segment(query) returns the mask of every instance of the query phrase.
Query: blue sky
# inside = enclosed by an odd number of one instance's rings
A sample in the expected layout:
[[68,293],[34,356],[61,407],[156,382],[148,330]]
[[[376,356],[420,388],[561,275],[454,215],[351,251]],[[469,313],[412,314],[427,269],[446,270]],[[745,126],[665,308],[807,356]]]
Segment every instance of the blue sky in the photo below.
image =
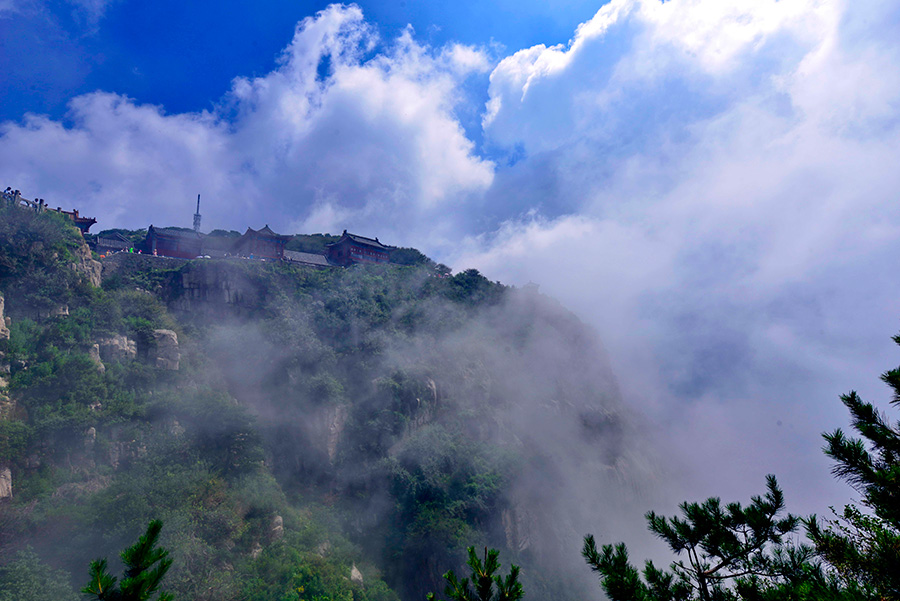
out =
[[[114,91],[146,103],[163,105],[170,113],[207,109],[227,90],[232,77],[268,73],[298,21],[326,7],[329,2],[317,2],[276,0],[262,3],[232,1],[174,3],[95,0],[84,2],[14,0],[0,23],[2,29],[0,79],[8,84],[0,102],[0,119],[18,119],[26,112],[46,113],[55,118],[62,117],[67,101],[73,96],[100,89]],[[438,46],[453,41],[471,44],[496,44],[515,49],[540,43],[562,43],[572,35],[572,25],[592,17],[599,3],[579,0],[556,2],[466,2],[407,0],[395,2],[359,2],[371,23],[389,40],[410,24],[422,41]]]
[[885,403],[877,374],[895,365],[900,283],[894,276],[900,244],[900,7],[890,0],[613,0],[609,3],[403,2],[327,6],[273,1],[264,8],[223,4],[0,0],[0,104],[0,184],[99,217],[99,228],[190,224],[197,192],[203,194],[204,228],[270,227],[281,232],[355,231],[421,250],[455,268],[477,267],[491,278],[518,285],[534,280],[601,333],[629,404],[647,421],[667,456],[682,456],[688,475],[674,495],[743,497],[759,491],[765,473],[779,474],[795,512],[821,511],[849,495],[820,452],[821,432],[847,423],[837,396],[852,389]]

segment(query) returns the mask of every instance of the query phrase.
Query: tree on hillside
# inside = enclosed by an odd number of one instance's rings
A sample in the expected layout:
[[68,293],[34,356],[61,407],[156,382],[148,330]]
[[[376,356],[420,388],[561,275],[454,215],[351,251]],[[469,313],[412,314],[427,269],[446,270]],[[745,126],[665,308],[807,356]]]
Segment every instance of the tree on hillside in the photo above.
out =
[[29,546],[15,555],[12,561],[5,565],[0,565],[0,601],[76,601],[78,596],[69,582],[69,574],[61,570],[57,570],[42,562],[39,557]]
[[[116,587],[117,578],[108,573],[106,559],[99,559],[92,562],[89,569],[91,579],[87,586],[81,590],[92,599],[103,601],[148,601],[157,592],[165,575],[171,566],[172,562],[166,549],[156,547],[162,524],[158,519],[150,522],[146,531],[136,543],[122,552],[121,557],[125,566],[124,577]],[[172,594],[160,592],[157,601],[172,601]]]
[[[453,601],[518,601],[524,597],[524,589],[518,581],[519,567],[515,565],[511,566],[509,574],[505,578],[494,574],[500,569],[499,556],[499,551],[485,548],[484,560],[479,559],[473,547],[469,547],[467,551],[469,556],[467,563],[472,570],[471,578],[465,578],[460,582],[452,570],[443,575],[448,584],[445,589],[445,594]],[[437,601],[434,593],[428,593],[426,601]]]
[[681,503],[682,517],[667,518],[651,511],[646,515],[649,530],[665,541],[675,554],[687,558],[673,562],[668,570],[658,568],[648,560],[642,573],[630,563],[625,544],[605,545],[598,550],[593,535],[585,537],[582,553],[590,568],[600,575],[601,584],[611,601],[715,601],[737,599],[845,599],[835,579],[828,577],[812,559],[812,549],[787,543],[785,537],[796,530],[800,519],[784,512],[784,498],[774,476],[768,475],[766,495],[754,497],[746,508],[735,502],[723,506],[718,498],[711,498],[702,503]]
[[[863,401],[854,390],[840,398],[852,415],[851,425],[862,438],[848,438],[841,429],[823,435],[826,441],[825,453],[837,462],[832,473],[849,482],[863,497],[862,504],[869,510],[865,513],[852,505],[847,506],[837,519],[820,521],[813,515],[807,523],[807,531],[820,555],[845,578],[868,586],[882,599],[900,599],[900,427],[869,403]],[[893,389],[892,405],[900,407],[900,367],[882,374],[882,380]],[[900,336],[894,336],[894,341],[900,345]]]

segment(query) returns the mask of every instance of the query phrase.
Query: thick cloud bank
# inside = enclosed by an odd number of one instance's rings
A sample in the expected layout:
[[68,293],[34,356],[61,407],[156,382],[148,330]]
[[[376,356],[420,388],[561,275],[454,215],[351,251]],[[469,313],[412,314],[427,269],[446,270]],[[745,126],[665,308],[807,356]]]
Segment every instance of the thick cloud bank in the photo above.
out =
[[[356,6],[334,6],[301,22],[273,72],[257,77],[238,77],[214,109],[177,115],[106,91],[74,98],[62,123],[36,115],[0,125],[0,182],[102,218],[104,225],[189,224],[194,194],[204,193],[204,226],[236,228],[268,222],[281,232],[357,230],[421,249],[459,268],[476,266],[492,278],[519,284],[532,279],[601,330],[626,393],[682,448],[701,482],[685,494],[735,496],[759,491],[767,471],[781,475],[794,511],[819,510],[840,500],[845,488],[830,478],[817,433],[846,422],[836,396],[853,387],[878,398],[877,374],[897,362],[889,337],[897,328],[899,285],[892,272],[900,252],[900,9],[895,2],[823,0],[613,0],[577,28],[566,46],[521,48],[494,64],[488,52],[467,46],[427,47],[411,31],[383,42]],[[480,132],[466,132],[458,115],[473,113],[473,81],[488,95]]]
[[[499,173],[487,197],[510,214],[496,230],[471,239],[471,250],[459,260],[506,280],[539,282],[600,327],[632,395],[669,428],[704,474],[710,493],[757,489],[765,471],[779,472],[795,494],[814,499],[802,509],[822,509],[822,499],[836,503],[818,433],[846,422],[836,396],[854,387],[880,394],[876,375],[897,362],[888,338],[897,328],[898,282],[888,274],[900,249],[900,118],[898,10],[893,3],[644,1],[614,0],[581,26],[568,46],[526,48],[504,59],[492,73],[484,123],[486,139],[520,160]],[[528,206],[519,206],[511,188],[529,196]]]

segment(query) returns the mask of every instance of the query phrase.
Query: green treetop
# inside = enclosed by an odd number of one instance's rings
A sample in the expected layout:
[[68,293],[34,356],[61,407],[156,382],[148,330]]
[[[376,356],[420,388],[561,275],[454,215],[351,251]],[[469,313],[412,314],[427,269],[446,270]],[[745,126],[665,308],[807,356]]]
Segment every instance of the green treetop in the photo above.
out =
[[812,559],[812,550],[804,546],[794,546],[784,539],[799,526],[799,518],[784,512],[784,498],[774,476],[768,475],[766,495],[753,497],[749,506],[744,507],[739,503],[722,504],[718,498],[711,498],[702,503],[684,503],[680,505],[682,517],[667,518],[650,511],[647,515],[649,529],[668,544],[673,553],[684,558],[672,563],[669,570],[658,568],[648,560],[642,573],[630,563],[625,544],[605,545],[598,550],[594,537],[589,534],[585,539],[582,553],[591,568],[600,575],[601,585],[612,601],[697,601],[808,599],[852,599]]
[[[444,576],[448,583],[445,589],[445,594],[453,601],[519,601],[524,595],[524,589],[518,581],[519,567],[515,565],[511,566],[509,574],[504,578],[494,574],[500,569],[499,556],[499,551],[485,548],[484,560],[479,559],[473,547],[467,547],[469,558],[467,563],[472,569],[471,579],[466,577],[460,582],[452,570],[448,571]],[[436,596],[430,592],[427,596],[427,601],[436,601]]]
[[[162,524],[158,519],[150,522],[146,531],[135,544],[123,551],[121,556],[125,566],[124,577],[116,587],[117,578],[108,573],[106,559],[99,559],[92,562],[89,569],[91,580],[81,591],[91,598],[103,601],[146,601],[152,598],[158,590],[165,575],[172,563],[167,550],[156,547]],[[172,601],[172,595],[160,591],[157,601]]]
[[[900,429],[885,415],[852,391],[841,399],[852,415],[851,425],[863,438],[848,438],[841,429],[825,434],[825,453],[837,462],[832,473],[848,482],[863,495],[862,503],[869,511],[863,511],[852,505],[847,506],[837,520],[820,521],[814,515],[807,523],[808,533],[820,555],[846,579],[867,586],[881,599],[900,599]],[[882,374],[882,379],[893,391],[892,405],[900,406],[900,367]],[[895,336],[894,341],[900,344],[900,336]]]

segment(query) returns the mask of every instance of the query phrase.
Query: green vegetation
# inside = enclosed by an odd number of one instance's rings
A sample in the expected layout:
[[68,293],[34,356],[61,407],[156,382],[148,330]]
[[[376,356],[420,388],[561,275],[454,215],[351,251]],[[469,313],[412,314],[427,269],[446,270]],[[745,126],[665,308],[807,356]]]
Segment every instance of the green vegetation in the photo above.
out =
[[285,250],[290,250],[318,254],[325,254],[327,244],[334,243],[338,241],[341,237],[336,235],[316,233],[318,234],[300,234],[292,236],[285,246]]
[[[159,589],[165,576],[172,564],[168,550],[156,547],[162,526],[161,521],[155,520],[149,523],[146,531],[135,544],[125,549],[121,555],[125,568],[124,577],[117,583],[118,579],[107,572],[107,559],[99,559],[90,563],[90,582],[81,590],[84,594],[99,601],[147,601],[155,596]],[[171,593],[159,592],[157,601],[173,601]]]
[[[821,556],[832,565],[843,578],[858,582],[886,600],[900,598],[900,429],[870,403],[862,401],[855,391],[841,397],[852,417],[851,425],[862,438],[848,438],[841,429],[824,435],[826,442],[825,453],[837,462],[833,472],[836,476],[849,482],[863,497],[864,512],[851,504],[836,519],[821,521],[814,516],[808,521],[808,532]],[[893,391],[892,405],[900,406],[900,367],[882,374],[882,379]],[[900,336],[895,336],[894,341],[900,345]]]
[[649,560],[641,573],[630,562],[625,544],[604,545],[598,550],[593,535],[586,536],[582,553],[590,568],[600,575],[602,587],[612,601],[654,601],[790,599],[855,599],[856,590],[846,591],[835,577],[828,575],[814,558],[810,547],[789,543],[785,537],[795,531],[801,521],[795,516],[782,514],[785,507],[783,496],[773,475],[767,477],[767,493],[762,497],[754,497],[747,508],[733,502],[723,506],[718,498],[711,498],[703,503],[681,503],[682,517],[665,518],[651,511],[647,515],[649,529],[666,543],[675,554],[687,558],[672,563],[669,570],[658,568]]
[[[468,563],[472,571],[471,576],[460,581],[451,569],[444,576],[448,583],[445,590],[445,594],[454,601],[517,601],[523,598],[524,592],[522,585],[518,582],[519,566],[512,565],[509,574],[504,578],[496,574],[500,567],[498,550],[485,548],[484,559],[480,560],[473,547],[468,547]],[[427,595],[427,601],[435,601],[436,597],[432,592]]]
[[217,229],[210,232],[205,238],[203,242],[203,247],[206,251],[210,250],[231,251],[235,242],[242,235],[238,232],[233,230],[229,231]]
[[80,235],[74,225],[64,216],[54,212],[48,212],[40,214],[4,205],[0,209],[0,237],[3,247],[0,257],[0,288],[10,306],[27,308],[32,315],[48,315],[58,307],[91,295],[90,289],[70,266],[74,262],[76,252],[80,244]]
[[36,553],[31,548],[27,548],[14,555],[12,561],[0,567],[0,601],[76,601],[79,597],[68,581],[68,575],[63,571],[54,569],[42,562]]

